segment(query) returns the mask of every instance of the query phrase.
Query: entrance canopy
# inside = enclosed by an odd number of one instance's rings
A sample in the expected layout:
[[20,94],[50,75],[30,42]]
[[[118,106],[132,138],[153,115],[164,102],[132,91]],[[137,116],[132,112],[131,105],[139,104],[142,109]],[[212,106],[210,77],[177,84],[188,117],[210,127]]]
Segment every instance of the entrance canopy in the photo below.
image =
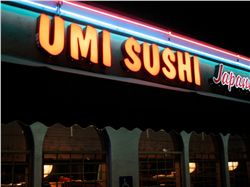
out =
[[121,127],[125,127],[129,129],[137,128],[144,129],[151,128],[157,131],[161,129],[183,131],[181,130],[202,132],[203,131],[210,132],[237,133],[235,132],[248,133],[247,127],[249,104],[195,94],[173,91],[127,83],[78,75],[56,71],[45,68],[38,68],[6,63],[2,63],[2,121],[5,123],[15,120],[20,120],[28,124],[39,121],[48,126],[58,123],[68,126],[75,124],[86,126],[93,125],[99,128],[110,126],[117,129]]

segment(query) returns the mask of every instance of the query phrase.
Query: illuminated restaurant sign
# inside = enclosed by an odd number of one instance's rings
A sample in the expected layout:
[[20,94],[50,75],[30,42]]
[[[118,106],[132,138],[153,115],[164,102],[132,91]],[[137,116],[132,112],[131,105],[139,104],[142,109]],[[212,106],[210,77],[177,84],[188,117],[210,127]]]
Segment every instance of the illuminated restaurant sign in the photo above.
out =
[[5,45],[2,46],[2,61],[12,63],[42,67],[46,67],[54,70],[80,74],[85,76],[89,76],[166,89],[228,99],[250,103],[250,58],[223,49],[179,34],[135,20],[81,3],[65,1],[59,7],[57,1],[41,1],[19,0],[21,1],[3,2],[1,8],[2,12],[2,41]]
[[[68,31],[67,35],[65,32],[64,20],[56,15],[54,18],[53,23],[54,23],[53,27],[51,25],[50,17],[42,13],[39,19],[38,40],[39,45],[47,52],[51,55],[59,55],[64,50],[65,46],[64,40],[66,35],[69,37],[69,55],[73,60],[78,62],[71,62],[74,63],[78,63],[81,61],[89,61],[94,64],[98,64],[100,63],[106,67],[111,67],[112,65],[111,43],[110,32],[103,30],[98,34],[97,28],[87,25],[84,31],[80,25],[73,23],[69,25]],[[124,67],[128,70],[135,73],[142,69],[150,76],[158,76],[161,71],[165,78],[169,80],[178,78],[179,81],[193,83],[197,85],[201,85],[200,71],[199,66],[199,61],[197,56],[190,56],[189,52],[174,51],[169,48],[165,48],[160,52],[158,45],[154,44],[151,45],[145,42],[141,44],[135,39],[133,37],[129,37],[122,45],[120,48],[124,55],[124,57],[121,62]],[[54,28],[53,33],[51,27]]]

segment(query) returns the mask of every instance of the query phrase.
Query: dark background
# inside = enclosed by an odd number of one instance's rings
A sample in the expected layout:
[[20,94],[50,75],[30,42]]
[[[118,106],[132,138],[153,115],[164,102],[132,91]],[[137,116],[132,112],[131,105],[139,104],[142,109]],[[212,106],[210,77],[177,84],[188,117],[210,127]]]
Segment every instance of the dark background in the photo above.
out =
[[[59,72],[45,68],[39,68],[10,64],[2,62],[2,82],[1,87],[2,95],[2,122],[7,123],[13,120],[19,120],[28,124],[39,121],[49,126],[55,123],[61,123],[67,126],[77,123],[83,126],[94,125],[100,128],[110,125],[115,128],[126,127],[130,129],[138,127],[142,129],[149,128],[156,130],[162,129],[169,130],[203,131],[211,133],[219,132],[228,133],[248,133],[249,115],[250,105],[232,101],[202,96],[195,94],[190,94],[113,81],[70,74],[70,73]],[[160,26],[197,39],[249,56],[250,33],[249,22],[250,2],[161,2],[134,2],[130,1],[124,2],[96,2],[88,1],[86,3],[130,17]]]

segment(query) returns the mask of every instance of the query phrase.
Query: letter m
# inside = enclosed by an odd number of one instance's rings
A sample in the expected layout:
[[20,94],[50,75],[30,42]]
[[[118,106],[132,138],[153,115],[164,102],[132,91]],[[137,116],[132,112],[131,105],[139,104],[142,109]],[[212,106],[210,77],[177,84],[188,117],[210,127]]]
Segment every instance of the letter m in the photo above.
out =
[[[72,59],[79,60],[81,56],[81,58],[87,58],[89,54],[90,58],[90,61],[97,64],[98,62],[98,34],[96,29],[90,26],[87,26],[84,32],[81,27],[79,25],[72,23],[70,26],[70,55]],[[80,56],[79,54],[80,52]]]

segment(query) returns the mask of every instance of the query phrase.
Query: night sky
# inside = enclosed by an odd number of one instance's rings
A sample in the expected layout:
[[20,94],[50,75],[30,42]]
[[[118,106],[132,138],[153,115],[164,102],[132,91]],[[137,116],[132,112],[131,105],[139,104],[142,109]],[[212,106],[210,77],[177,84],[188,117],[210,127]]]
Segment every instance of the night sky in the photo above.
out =
[[246,56],[250,57],[250,2],[244,1],[239,2],[235,1],[219,1],[221,2],[213,1],[194,1],[190,2],[186,1],[116,1],[94,2],[90,1],[86,3],[108,10],[115,12],[119,14],[149,23],[153,25],[168,29],[174,32],[200,40],[223,48]]

